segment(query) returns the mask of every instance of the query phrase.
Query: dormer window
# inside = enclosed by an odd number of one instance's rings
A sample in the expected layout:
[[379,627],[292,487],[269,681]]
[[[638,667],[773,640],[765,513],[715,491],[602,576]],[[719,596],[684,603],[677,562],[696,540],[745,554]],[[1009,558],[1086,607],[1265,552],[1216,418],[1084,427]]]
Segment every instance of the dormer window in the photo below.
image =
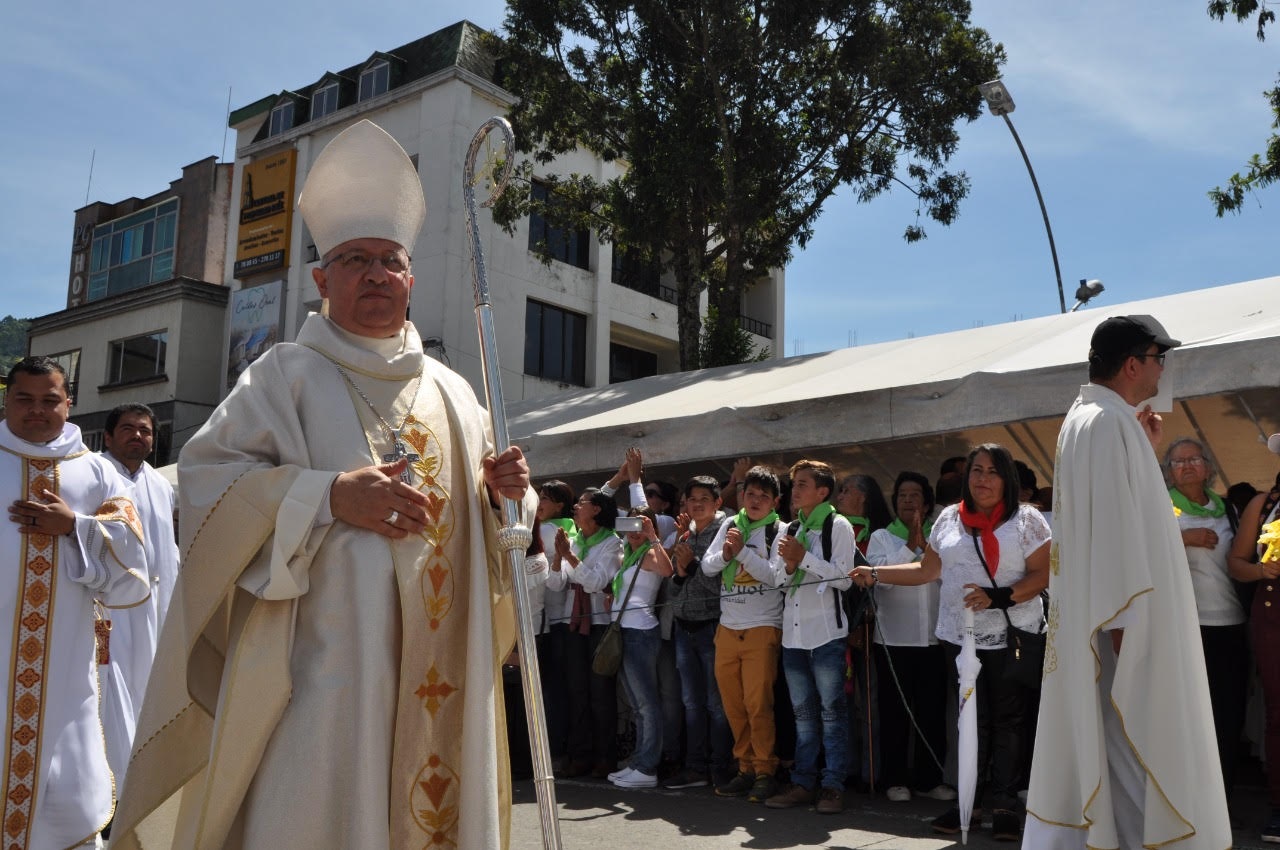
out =
[[269,136],[275,136],[285,132],[294,126],[294,103],[290,100],[285,100],[274,107],[271,112],[270,119]]
[[313,121],[336,111],[338,107],[339,91],[339,85],[336,80],[331,82],[315,90],[312,96],[310,118]]
[[358,101],[364,101],[384,93],[389,90],[389,75],[390,67],[388,61],[380,59],[370,64],[360,75]]

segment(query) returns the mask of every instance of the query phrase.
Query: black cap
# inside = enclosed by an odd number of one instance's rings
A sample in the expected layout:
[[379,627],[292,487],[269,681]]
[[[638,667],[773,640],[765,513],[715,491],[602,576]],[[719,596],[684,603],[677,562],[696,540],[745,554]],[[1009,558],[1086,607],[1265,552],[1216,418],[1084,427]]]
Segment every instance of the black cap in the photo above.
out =
[[1158,321],[1150,315],[1129,315],[1105,319],[1095,330],[1090,341],[1091,355],[1096,354],[1106,358],[1142,353],[1147,346],[1155,343],[1161,352],[1181,345],[1181,341],[1172,338]]

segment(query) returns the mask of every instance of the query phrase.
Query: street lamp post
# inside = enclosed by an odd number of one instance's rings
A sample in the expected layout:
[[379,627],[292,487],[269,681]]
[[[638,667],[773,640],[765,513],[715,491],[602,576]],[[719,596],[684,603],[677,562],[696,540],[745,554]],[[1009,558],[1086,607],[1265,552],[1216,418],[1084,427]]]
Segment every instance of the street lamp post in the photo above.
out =
[[1026,151],[1008,115],[1015,109],[1015,105],[1007,89],[1001,80],[997,79],[980,85],[979,89],[992,114],[1002,117],[1012,134],[1026,166],[1033,185],[1043,218],[1053,261],[1060,304],[1060,312],[1066,313],[1065,296],[1055,244],[1046,207],[1033,169]]

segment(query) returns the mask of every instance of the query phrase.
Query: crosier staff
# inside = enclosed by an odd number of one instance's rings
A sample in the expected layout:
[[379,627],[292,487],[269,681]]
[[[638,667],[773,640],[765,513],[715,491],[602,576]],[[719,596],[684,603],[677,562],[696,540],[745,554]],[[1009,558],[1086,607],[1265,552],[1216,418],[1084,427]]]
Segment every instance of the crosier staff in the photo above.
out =
[[[532,532],[523,522],[520,504],[509,498],[502,498],[504,524],[498,534],[498,541],[508,562],[513,579],[518,630],[518,648],[535,786],[539,807],[544,849],[560,850],[561,843],[546,727],[526,575],[524,569],[524,555],[532,541]],[[463,193],[468,223],[467,233],[472,265],[476,317],[481,348],[487,404],[491,418],[495,453],[500,454],[510,446],[485,262],[480,242],[475,185],[475,163],[480,148],[491,131],[501,132],[503,163],[501,169],[491,180],[490,195],[481,205],[487,207],[492,205],[510,178],[514,162],[514,133],[509,123],[502,117],[492,117],[482,124],[469,144],[465,160]]]

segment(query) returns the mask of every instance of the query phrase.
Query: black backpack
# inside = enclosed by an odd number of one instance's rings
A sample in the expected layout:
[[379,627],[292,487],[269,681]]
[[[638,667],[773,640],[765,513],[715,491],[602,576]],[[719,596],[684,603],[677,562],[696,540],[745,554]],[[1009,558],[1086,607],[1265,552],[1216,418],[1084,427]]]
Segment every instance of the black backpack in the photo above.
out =
[[[870,600],[870,593],[855,585],[846,592],[832,587],[837,627],[842,627],[847,619],[851,631],[865,621]],[[832,547],[832,531],[836,514],[833,510],[824,521],[821,533],[823,560],[830,562]],[[871,566],[855,543],[854,552],[854,566]],[[787,535],[795,537],[801,525],[799,520],[795,520],[787,526]]]

